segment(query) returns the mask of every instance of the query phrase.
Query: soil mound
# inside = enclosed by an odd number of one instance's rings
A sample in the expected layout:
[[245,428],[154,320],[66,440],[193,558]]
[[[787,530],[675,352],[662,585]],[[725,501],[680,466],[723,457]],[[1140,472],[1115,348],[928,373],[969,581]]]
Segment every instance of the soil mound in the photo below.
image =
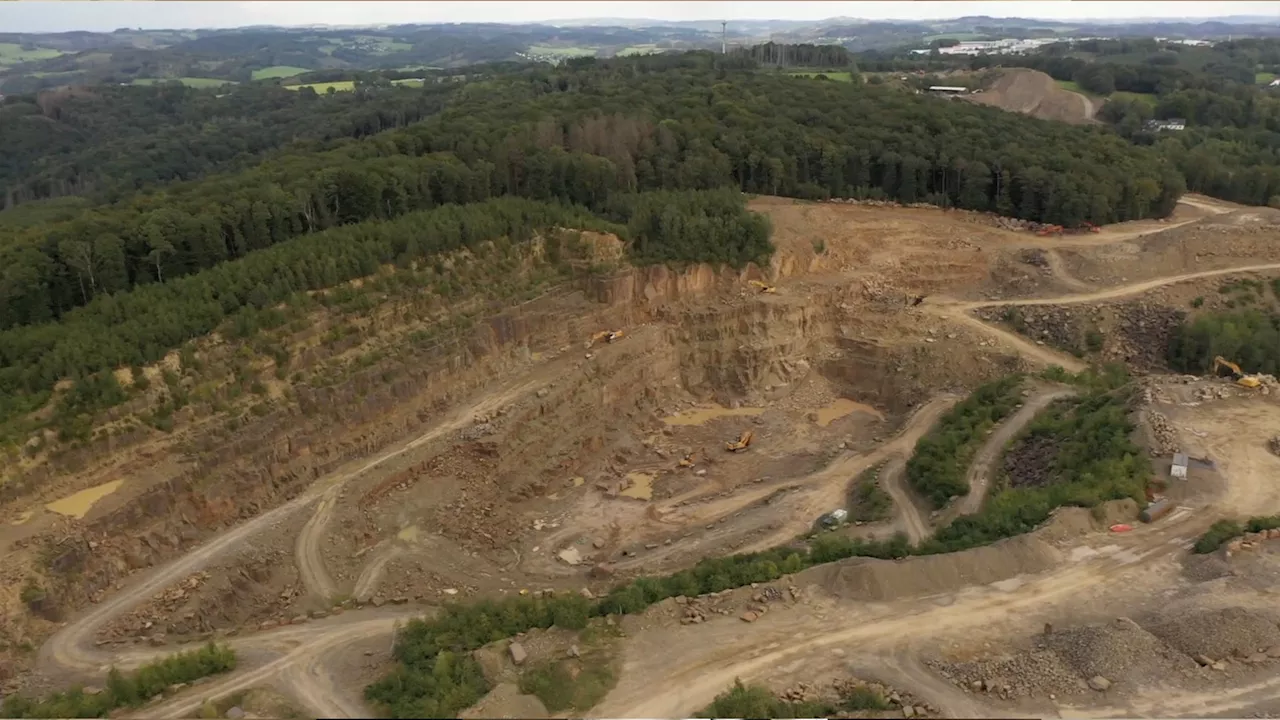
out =
[[459,718],[545,718],[550,716],[545,707],[537,697],[520,693],[518,686],[513,683],[500,683],[475,705],[459,714]]
[[1242,608],[1227,608],[1219,610],[1192,612],[1172,617],[1150,627],[1150,632],[1174,648],[1192,657],[1203,655],[1213,659],[1222,659],[1233,655],[1245,657],[1257,652],[1280,646],[1280,629],[1274,620],[1260,613]]
[[1047,646],[1062,658],[1066,664],[1085,678],[1100,676],[1112,681],[1127,681],[1144,685],[1166,681],[1174,674],[1184,674],[1196,672],[1199,666],[1188,656],[1175,649],[1128,618],[1119,618],[1112,622],[1089,625],[1056,631],[1045,639]]
[[906,597],[923,596],[953,592],[970,586],[988,584],[1022,575],[1042,572],[1054,566],[1062,558],[1056,549],[1039,539],[1031,536],[1019,536],[987,546],[945,555],[913,557],[900,562],[860,558],[815,567],[800,574],[799,581],[817,584],[834,597],[871,601],[888,601]]
[[995,83],[985,91],[968,97],[972,101],[1046,120],[1053,120],[1077,124],[1092,123],[1095,110],[1093,102],[1081,94],[1063,89],[1048,75],[1038,71],[1022,69],[1005,70]]

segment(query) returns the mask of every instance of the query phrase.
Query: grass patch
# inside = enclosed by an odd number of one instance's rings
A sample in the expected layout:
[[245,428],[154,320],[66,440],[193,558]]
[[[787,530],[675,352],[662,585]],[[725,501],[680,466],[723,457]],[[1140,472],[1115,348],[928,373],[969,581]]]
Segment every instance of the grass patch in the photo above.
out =
[[661,52],[656,44],[643,44],[626,47],[614,53],[620,57],[634,55],[639,55],[652,54]]
[[403,79],[392,80],[392,84],[401,86],[414,87],[424,87],[424,80],[421,78],[407,78]]
[[1062,89],[1085,95],[1092,95],[1083,89],[1077,82],[1069,80],[1055,80],[1055,83]]
[[55,693],[38,700],[12,695],[6,698],[0,706],[0,716],[8,718],[91,718],[106,717],[111,711],[126,707],[138,707],[155,696],[163,694],[170,685],[191,682],[198,679],[232,670],[237,664],[234,650],[211,643],[199,649],[175,654],[143,666],[126,675],[113,668],[109,672],[104,690],[95,694],[86,694],[82,687],[75,687],[68,691]]
[[24,49],[22,45],[15,43],[0,43],[0,65],[11,65],[55,58],[65,54],[60,51],[52,48],[28,47]]
[[177,78],[135,78],[131,84],[136,85],[152,85],[171,82],[179,82],[186,86],[196,88],[213,88],[220,87],[227,84],[236,84],[234,81],[211,78],[189,77],[181,77]]
[[1108,97],[1112,99],[1132,101],[1139,101],[1147,104],[1153,107],[1157,104],[1158,100],[1156,95],[1149,93],[1137,93],[1125,91],[1116,91]]
[[850,496],[849,519],[858,522],[875,522],[892,517],[893,507],[892,497],[879,485],[879,476],[884,464],[864,470],[855,480],[851,488]]
[[798,77],[812,79],[816,78],[820,75],[824,76],[829,80],[840,82],[853,82],[853,76],[851,72],[847,71],[797,71],[786,73],[792,77]]
[[353,91],[355,86],[355,81],[350,80],[346,81],[341,81],[321,83],[315,83],[295,85],[289,85],[283,86],[287,89],[294,90],[299,90],[303,88],[312,88],[319,94],[326,94],[331,89],[336,92],[346,92]]
[[580,661],[570,659],[541,663],[530,668],[522,673],[519,684],[521,693],[536,695],[550,713],[559,713],[567,710],[584,711],[598,704],[617,682],[612,662],[604,653],[587,653]]
[[1257,72],[1255,75],[1255,83],[1261,85],[1265,85],[1269,84],[1276,79],[1277,75],[1271,72]]
[[252,72],[252,79],[257,80],[272,79],[290,77],[309,72],[309,69],[293,66],[272,66],[264,68],[258,69]]
[[826,701],[789,702],[777,697],[766,687],[756,684],[746,685],[736,679],[734,685],[728,690],[718,695],[712,703],[696,715],[703,718],[811,718],[836,716],[848,712],[871,711],[886,711],[892,708],[890,702],[881,694],[867,685],[855,686],[834,702]]
[[1280,528],[1280,515],[1272,516],[1255,516],[1243,523],[1235,520],[1226,519],[1215,522],[1197,541],[1193,549],[1195,553],[1202,554],[1211,553],[1230,541],[1249,533],[1253,533]]
[[964,477],[970,462],[984,441],[989,430],[1014,410],[1019,401],[1022,375],[1011,375],[981,387],[943,416],[937,425],[917,442],[914,453],[906,467],[907,477],[913,488],[928,500],[935,509],[943,507],[952,498],[966,495],[969,489]]
[[568,47],[538,46],[530,46],[528,53],[535,55],[544,55],[570,57],[594,57],[597,52],[596,48],[572,46]]

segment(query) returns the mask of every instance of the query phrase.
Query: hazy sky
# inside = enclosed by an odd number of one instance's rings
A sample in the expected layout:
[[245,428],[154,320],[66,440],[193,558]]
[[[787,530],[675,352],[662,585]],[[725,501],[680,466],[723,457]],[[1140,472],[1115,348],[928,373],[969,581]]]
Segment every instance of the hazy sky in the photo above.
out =
[[712,2],[693,0],[686,2],[591,2],[585,1],[467,2],[295,1],[231,2],[62,0],[50,2],[0,2],[0,32],[53,32],[73,30],[108,31],[123,27],[162,28],[222,28],[261,24],[282,25],[369,25],[389,23],[472,22],[528,22],[597,17],[648,18],[663,20],[776,19],[815,20],[839,16],[870,19],[939,19],[971,15],[1052,19],[1189,18],[1236,15],[1266,15],[1280,18],[1280,2],[1134,2],[1107,0],[1065,2],[1060,0],[983,2],[864,2],[764,1]]

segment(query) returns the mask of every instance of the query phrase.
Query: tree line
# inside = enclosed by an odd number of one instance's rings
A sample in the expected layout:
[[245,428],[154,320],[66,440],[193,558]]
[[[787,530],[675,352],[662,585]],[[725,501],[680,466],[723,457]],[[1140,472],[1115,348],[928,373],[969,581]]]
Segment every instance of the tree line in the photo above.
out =
[[7,300],[0,327],[47,320],[104,293],[176,277],[326,226],[389,217],[443,201],[469,201],[505,195],[569,202],[602,211],[615,193],[733,187],[741,191],[817,199],[834,196],[883,198],[983,210],[1067,225],[1110,222],[1168,214],[1182,191],[1181,177],[1158,154],[1129,146],[1106,132],[1042,122],[992,109],[843,84],[805,82],[764,73],[718,67],[715,54],[691,53],[673,58],[573,62],[562,68],[534,67],[467,88],[439,114],[405,128],[342,143],[334,150],[286,152],[250,170],[171,186],[84,210],[72,219],[0,234],[0,292]]
[[[274,306],[306,293],[374,274],[384,265],[407,266],[488,241],[519,243],[560,228],[609,232],[632,240],[633,251],[649,263],[705,261],[739,265],[771,255],[767,222],[746,210],[744,197],[731,188],[713,190],[658,193],[616,198],[609,220],[579,206],[509,197],[411,211],[393,219],[345,225],[287,239],[183,277],[140,285],[128,291],[102,294],[53,322],[17,326],[0,332],[0,422],[44,405],[59,378],[76,378],[76,388],[60,399],[60,412],[70,417],[93,412],[126,399],[110,372],[115,368],[153,363],[188,340],[205,335],[229,320],[250,329],[284,323]],[[442,267],[437,273],[443,283],[449,281]]]
[[448,83],[420,88],[386,87],[375,92],[343,93],[321,99],[313,92],[300,92],[258,83],[216,91],[195,89],[176,84],[119,87],[109,85],[8,95],[0,105],[0,188],[4,193],[0,209],[35,200],[70,195],[88,195],[109,199],[167,182],[193,179],[217,170],[254,163],[271,151],[299,141],[324,141],[347,137],[363,137],[416,122],[438,110],[453,89]]

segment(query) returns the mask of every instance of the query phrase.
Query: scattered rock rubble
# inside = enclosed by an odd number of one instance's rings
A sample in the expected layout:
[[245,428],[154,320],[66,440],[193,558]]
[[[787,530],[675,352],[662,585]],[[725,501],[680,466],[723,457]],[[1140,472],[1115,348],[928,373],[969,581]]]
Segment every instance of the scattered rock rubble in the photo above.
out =
[[1150,625],[1151,633],[1178,650],[1193,658],[1202,666],[1212,666],[1220,660],[1230,658],[1247,659],[1259,653],[1273,658],[1280,657],[1280,627],[1270,618],[1261,613],[1241,608],[1225,608],[1220,610],[1198,611],[1169,616],[1164,621]]
[[1151,430],[1152,442],[1150,449],[1151,455],[1156,457],[1171,455],[1180,451],[1180,445],[1177,438],[1177,431],[1167,417],[1162,413],[1150,408],[1147,413],[1147,423]]
[[[705,622],[710,615],[732,615],[737,609],[733,602],[733,589],[694,597],[676,597],[673,602],[682,607],[680,622],[685,625]],[[791,586],[785,596],[781,589],[775,586],[757,587],[750,600],[737,616],[744,622],[754,622],[769,611],[769,604],[783,601],[788,595],[794,601],[802,595],[798,587]]]
[[1242,551],[1255,549],[1268,540],[1280,539],[1280,529],[1271,529],[1253,533],[1247,533],[1243,536],[1226,543],[1224,551],[1227,557]]
[[829,684],[800,682],[777,694],[780,699],[793,703],[827,701],[838,701],[838,698],[847,697],[857,692],[869,691],[882,698],[890,705],[890,711],[854,711],[848,714],[838,713],[834,717],[850,717],[885,716],[889,714],[906,718],[937,716],[941,713],[938,708],[928,704],[910,694],[880,683],[866,682],[856,678],[848,677],[836,679]]

